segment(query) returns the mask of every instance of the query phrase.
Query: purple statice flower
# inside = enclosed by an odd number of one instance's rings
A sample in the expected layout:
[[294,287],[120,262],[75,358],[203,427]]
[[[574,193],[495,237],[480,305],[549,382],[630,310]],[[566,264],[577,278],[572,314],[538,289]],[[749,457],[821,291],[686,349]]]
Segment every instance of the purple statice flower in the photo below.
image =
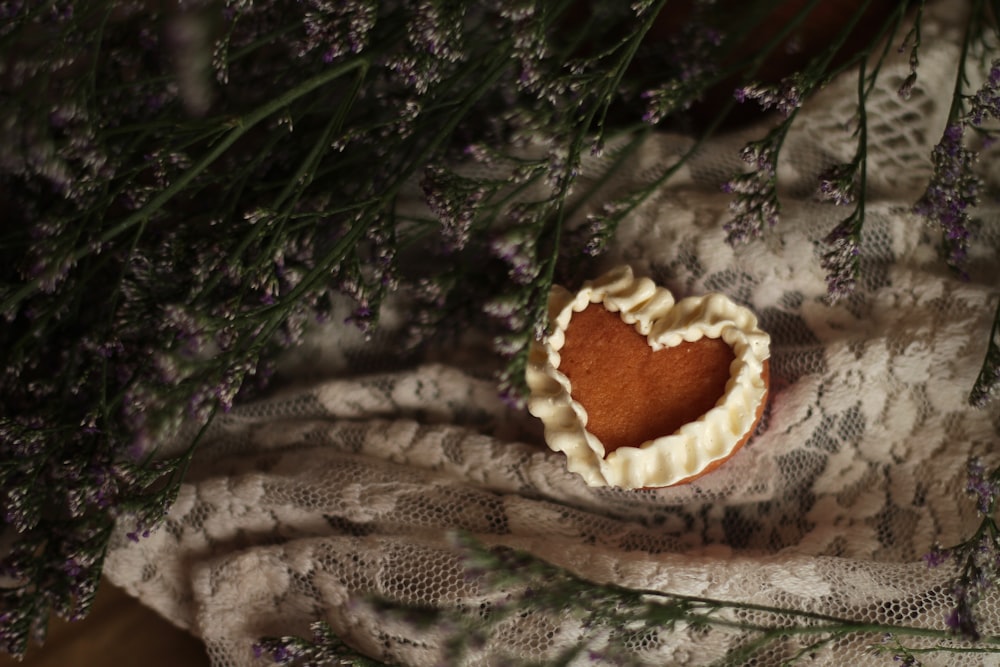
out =
[[787,119],[801,105],[804,98],[810,90],[803,84],[801,74],[784,78],[777,85],[769,85],[751,84],[734,90],[734,98],[742,104],[749,100],[755,101],[764,110],[775,109]]
[[[717,73],[717,49],[723,40],[723,34],[715,27],[706,23],[703,17],[695,16],[675,35],[668,38],[667,51],[670,55],[669,69],[673,72],[663,85],[642,92],[641,96],[646,102],[646,109],[643,115],[643,121],[654,125],[675,112],[687,109],[699,98],[708,81]],[[649,8],[645,6],[635,10],[645,12]]]
[[572,154],[565,146],[557,146],[550,150],[548,156],[548,163],[544,172],[546,182],[552,190],[569,194],[580,172],[580,160],[579,155]]
[[583,249],[584,254],[592,257],[600,255],[604,251],[610,236],[609,231],[612,226],[607,216],[603,215],[588,215],[586,219],[586,224],[584,228],[584,235],[586,239]]
[[959,583],[954,586],[952,593],[957,605],[946,615],[945,623],[952,632],[974,641],[980,638],[977,619],[974,611],[982,592],[978,586]]
[[462,250],[469,241],[471,227],[479,207],[488,194],[488,188],[480,181],[463,177],[449,170],[439,167],[433,166],[426,169],[420,184],[429,207],[441,223],[441,235],[447,252]]
[[145,529],[139,530],[135,530],[126,532],[126,536],[131,542],[138,543],[142,539],[148,538],[151,534],[149,530]]
[[513,56],[519,67],[516,83],[519,89],[541,96],[546,79],[543,74],[543,67],[550,54],[543,13],[538,11],[539,5],[532,0],[513,0],[506,2],[498,3],[498,16],[502,21],[500,29],[514,37],[513,47],[514,51]]
[[1000,119],[1000,58],[993,61],[986,80],[979,90],[970,99],[970,109],[967,117],[969,123],[975,126],[981,126],[984,121],[990,118],[995,119]]
[[857,162],[834,165],[821,173],[819,177],[818,198],[824,201],[829,201],[836,205],[845,205],[853,203],[857,199],[858,180],[859,174]]
[[1000,487],[996,479],[986,469],[982,462],[977,456],[969,460],[967,467],[968,478],[966,488],[967,493],[974,496],[976,500],[977,510],[983,515],[991,515]]
[[923,560],[929,568],[936,568],[942,565],[953,557],[953,554],[951,550],[943,548],[936,544],[928,553],[923,556]]
[[[507,264],[509,277],[518,285],[528,285],[533,281],[540,271],[535,245],[537,240],[531,229],[518,226],[513,228],[494,238],[490,243],[489,249],[492,255],[502,260]],[[511,215],[516,218],[520,217],[521,213],[516,212]]]
[[964,125],[960,123],[952,123],[946,128],[941,140],[932,150],[933,175],[923,195],[913,207],[915,212],[942,229],[948,264],[959,272],[967,257],[970,217],[968,209],[977,205],[981,182],[972,170],[978,156],[963,145]]
[[643,121],[654,126],[672,114],[689,108],[694,100],[690,86],[679,80],[670,80],[660,86],[645,91],[640,95],[646,102],[646,108],[642,117]]
[[28,481],[22,479],[11,485],[0,496],[0,505],[3,523],[13,527],[18,533],[24,533],[35,527],[42,518],[42,505],[44,501],[42,489]]
[[465,4],[458,3],[446,8],[437,3],[424,1],[415,4],[407,22],[407,40],[409,48],[404,52],[393,54],[387,61],[388,69],[395,74],[395,79],[405,87],[412,89],[419,96],[424,95],[447,77],[454,68],[454,64],[463,60],[465,56],[462,39]]
[[449,6],[445,3],[432,2],[424,0],[416,4],[412,19],[407,23],[408,38],[415,51],[425,52],[445,62],[457,62],[463,58],[462,43],[462,30],[465,17],[465,5],[461,3],[454,3]]
[[519,411],[524,410],[527,403],[522,386],[519,380],[514,378],[513,374],[504,372],[498,375],[498,394],[502,402],[511,409]]
[[507,330],[513,331],[522,329],[526,323],[526,301],[523,294],[516,293],[501,295],[488,300],[483,304],[482,309],[484,313],[500,323]]
[[76,266],[75,260],[65,252],[53,247],[51,255],[44,255],[40,250],[33,260],[30,267],[25,271],[26,277],[35,280],[40,290],[47,294],[54,294],[59,287],[65,283],[71,272]]
[[328,0],[304,0],[307,9],[304,13],[302,22],[305,30],[306,38],[299,46],[298,53],[300,57],[317,50],[322,53],[322,58],[325,63],[332,63],[346,55],[360,53],[366,48],[371,31],[375,24],[378,6],[374,0],[350,0],[332,3]]
[[983,518],[980,528],[973,537],[961,544],[946,550],[935,548],[925,559],[936,562],[943,561],[949,555],[954,557],[961,569],[961,574],[954,583],[952,590],[955,606],[946,618],[947,625],[953,632],[972,640],[979,639],[978,620],[975,611],[980,602],[1000,578],[1000,545],[993,517],[997,496],[1000,491],[1000,471],[987,469],[977,456],[968,461],[966,491],[975,498],[977,510]]
[[821,266],[826,272],[828,299],[833,303],[854,293],[858,272],[858,265],[860,253],[859,244],[862,217],[856,213],[837,225],[823,240],[827,249],[821,257]]
[[731,245],[746,243],[761,237],[765,228],[771,227],[778,222],[779,206],[776,189],[775,164],[778,155],[773,135],[763,140],[749,143],[741,152],[741,159],[752,167],[751,171],[736,176],[722,186],[723,192],[736,195],[729,207],[733,219],[724,225],[727,242]]
[[603,253],[609,241],[612,237],[623,218],[638,204],[636,196],[627,196],[623,198],[603,203],[598,212],[587,215],[584,223],[576,232],[582,242],[582,253],[588,256],[597,256]]

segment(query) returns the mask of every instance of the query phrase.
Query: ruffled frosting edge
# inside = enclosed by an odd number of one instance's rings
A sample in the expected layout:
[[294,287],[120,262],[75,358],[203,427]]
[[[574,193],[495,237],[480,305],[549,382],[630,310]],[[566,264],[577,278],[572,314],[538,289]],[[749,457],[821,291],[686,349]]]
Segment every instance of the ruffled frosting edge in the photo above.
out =
[[[528,411],[543,422],[545,441],[552,450],[566,454],[568,470],[581,475],[588,485],[633,488],[670,486],[697,475],[716,462],[728,457],[757,423],[761,405],[767,398],[768,389],[764,374],[764,364],[770,355],[770,337],[759,328],[755,314],[721,294],[715,293],[675,301],[671,292],[645,277],[636,279],[630,266],[620,266],[585,284],[575,294],[555,285],[548,300],[549,332],[544,339],[532,343],[525,375],[530,392]],[[647,441],[637,447],[620,447],[606,456],[602,442],[586,429],[587,411],[572,397],[570,379],[559,370],[561,348],[573,314],[597,303],[618,314],[624,322],[635,327],[655,351],[704,337],[721,338],[733,349],[735,357],[724,393],[714,407],[698,419],[682,426],[674,433]]]

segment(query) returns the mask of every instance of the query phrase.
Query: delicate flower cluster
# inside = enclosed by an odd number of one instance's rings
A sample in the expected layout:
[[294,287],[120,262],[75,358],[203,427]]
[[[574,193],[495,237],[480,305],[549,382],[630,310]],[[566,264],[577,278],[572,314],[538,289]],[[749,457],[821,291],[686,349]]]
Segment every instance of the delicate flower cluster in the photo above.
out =
[[693,94],[697,92],[697,88],[686,82],[675,80],[671,80],[655,88],[643,92],[642,96],[647,104],[646,110],[643,115],[643,121],[652,125],[659,124],[666,118],[678,112],[689,108],[696,98]]
[[823,201],[828,201],[839,206],[847,205],[855,202],[858,196],[859,180],[859,165],[857,160],[849,163],[836,164],[824,171],[819,177],[818,198]]
[[303,17],[303,25],[307,38],[299,45],[298,55],[303,56],[315,50],[321,50],[324,62],[331,63],[346,55],[359,53],[363,51],[368,41],[376,19],[378,8],[374,0],[356,0],[331,2],[330,0],[308,0],[304,3],[307,7]]
[[655,125],[680,111],[690,108],[692,104],[700,99],[703,91],[709,86],[717,70],[716,57],[723,35],[715,27],[695,19],[683,33],[671,36],[668,40],[670,59],[669,66],[672,74],[663,84],[642,92],[642,97],[646,102],[646,110],[642,117],[645,122]]
[[977,509],[982,519],[980,527],[970,539],[958,545],[948,548],[936,547],[923,558],[929,567],[938,567],[950,561],[960,567],[960,573],[951,590],[956,604],[946,618],[947,625],[954,632],[972,640],[980,639],[980,623],[976,611],[977,606],[1000,578],[1000,533],[994,519],[997,499],[1000,494],[1000,468],[988,470],[980,459],[974,457],[968,461],[966,492],[975,499]]
[[840,222],[823,240],[826,248],[821,257],[821,266],[827,273],[827,292],[829,300],[834,302],[847,297],[854,293],[859,270],[860,240],[860,233],[863,220],[856,211],[855,214]]
[[477,215],[479,207],[493,190],[490,183],[477,179],[462,176],[449,169],[435,165],[426,168],[421,184],[428,206],[441,222],[441,235],[446,251],[460,251],[469,243],[471,226]]
[[538,275],[541,268],[538,259],[537,236],[535,226],[544,223],[545,206],[541,205],[516,205],[509,218],[515,222],[514,226],[494,237],[490,243],[490,252],[506,264],[509,278],[517,285],[530,285]]
[[991,137],[993,132],[981,127],[986,120],[1000,120],[1000,59],[993,61],[984,83],[974,94],[968,97],[969,110],[963,114],[954,113],[939,142],[932,151],[933,175],[923,195],[914,207],[914,211],[942,230],[944,236],[943,243],[948,264],[964,276],[963,266],[966,262],[970,237],[969,224],[971,220],[970,212],[978,203],[983,183],[975,171],[979,154],[966,146],[966,129],[971,127]]
[[996,120],[1000,119],[1000,59],[993,61],[985,81],[981,87],[974,94],[969,101],[970,108],[968,112],[967,123],[979,128],[987,120],[992,119]]
[[[669,644],[682,632],[689,641],[692,627],[700,638],[714,637],[714,646],[729,646],[717,660],[726,664],[767,664],[776,655],[809,656],[843,641],[867,640],[873,652],[892,655],[898,664],[920,665],[915,656],[927,650],[903,645],[901,637],[940,643],[934,650],[949,650],[940,644],[953,638],[941,630],[908,626],[904,634],[893,625],[848,619],[829,614],[743,602],[630,589],[612,584],[587,581],[530,554],[505,547],[487,548],[465,534],[452,535],[456,557],[467,578],[483,592],[477,612],[443,601],[435,605],[415,605],[396,599],[374,596],[359,604],[388,621],[406,624],[415,631],[433,627],[437,638],[443,638],[436,658],[442,664],[525,664],[576,664],[582,661],[597,664],[646,665],[664,657],[656,649]],[[287,666],[308,667],[330,664],[381,665],[352,651],[324,622],[312,624],[313,638],[267,637],[255,643],[254,654]],[[532,647],[532,655],[505,654],[508,644],[489,641],[525,621],[556,623],[575,620],[580,632],[570,632],[556,646],[548,642]],[[996,644],[981,644],[972,650],[997,654]]]
[[438,84],[451,73],[454,64],[465,58],[462,42],[465,6],[460,3],[441,3],[424,0],[415,4],[407,23],[407,40],[410,48],[391,55],[388,60],[389,66],[417,95],[422,95]]
[[[662,84],[644,91],[641,96],[646,102],[646,109],[642,117],[645,122],[655,125],[678,112],[690,108],[693,103],[700,99],[703,91],[709,86],[717,72],[718,52],[724,36],[703,14],[707,7],[703,4],[696,4],[695,14],[677,33],[668,37],[666,49],[668,55],[666,65],[668,75]],[[636,3],[635,10],[641,14],[647,11],[649,3]]]
[[773,85],[750,84],[737,89],[734,93],[736,100],[741,103],[748,101],[754,101],[764,110],[774,109],[787,118],[800,107],[807,91],[805,82],[799,74],[782,79],[780,83]]
[[723,192],[736,195],[730,204],[730,212],[734,218],[723,226],[727,233],[726,240],[732,245],[746,243],[761,237],[766,229],[774,226],[777,222],[780,208],[777,196],[775,166],[783,133],[773,132],[765,139],[748,144],[741,152],[741,159],[752,167],[752,171],[736,176],[723,185]]
[[947,260],[950,266],[959,271],[966,260],[969,240],[969,210],[977,204],[981,188],[981,181],[973,170],[978,155],[963,145],[964,125],[954,122],[947,127],[941,140],[932,150],[933,176],[920,200],[914,205],[914,211],[940,227],[943,231]]
[[977,511],[983,516],[988,516],[992,515],[1000,489],[1000,480],[996,471],[988,472],[980,458],[972,458],[968,463],[967,469],[968,477],[966,488],[967,493],[975,498]]

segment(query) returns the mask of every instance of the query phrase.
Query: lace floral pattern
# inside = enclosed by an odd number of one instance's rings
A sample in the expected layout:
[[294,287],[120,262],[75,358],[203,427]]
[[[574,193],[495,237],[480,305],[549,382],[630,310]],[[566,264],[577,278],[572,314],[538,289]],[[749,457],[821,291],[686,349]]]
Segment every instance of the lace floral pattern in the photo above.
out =
[[[136,545],[121,537],[108,556],[106,574],[163,615],[204,638],[216,667],[256,666],[252,645],[261,635],[309,634],[309,622],[324,619],[346,642],[380,659],[404,665],[436,664],[447,629],[387,621],[358,601],[370,592],[422,605],[476,605],[490,595],[464,577],[447,534],[461,528],[487,543],[519,547],[587,578],[632,587],[815,610],[863,619],[943,628],[949,603],[947,569],[931,570],[920,559],[935,545],[959,542],[977,524],[976,507],[963,496],[966,460],[975,454],[993,465],[999,423],[994,406],[977,412],[965,403],[984,351],[999,283],[994,260],[1000,250],[1000,207],[984,200],[967,282],[951,277],[910,206],[930,172],[929,152],[944,123],[945,100],[926,91],[950,89],[947,75],[957,54],[945,19],[927,28],[918,85],[909,101],[899,101],[891,73],[872,98],[871,182],[857,295],[829,306],[818,243],[836,224],[843,211],[815,202],[808,186],[825,167],[849,157],[850,135],[837,120],[850,115],[835,100],[852,100],[853,80],[834,83],[800,113],[804,120],[787,140],[788,161],[779,171],[784,194],[781,222],[760,242],[734,249],[724,242],[729,197],[717,188],[739,166],[738,149],[759,127],[719,138],[622,224],[596,272],[625,261],[681,297],[716,290],[751,308],[772,337],[771,402],[755,438],[725,466],[692,484],[647,492],[587,487],[541,440],[538,421],[500,401],[486,360],[475,345],[414,364],[393,355],[393,322],[405,316],[405,306],[386,317],[382,338],[366,344],[332,325],[286,362],[285,375],[296,381],[268,400],[239,407],[213,423],[164,526]],[[500,652],[539,660],[587,631],[570,619],[553,628],[551,619],[530,617],[513,621],[470,659],[486,665]],[[738,636],[681,634],[636,646],[636,655],[654,665],[718,658]],[[686,149],[688,139],[661,134],[650,139],[624,173],[640,184],[650,171]],[[815,664],[884,664],[862,639],[847,638],[818,652]],[[984,613],[983,632],[1000,632],[1000,606]],[[924,664],[975,664],[972,658],[929,655]],[[609,197],[631,185],[628,178],[606,185]],[[903,59],[895,64],[900,81],[909,72]]]

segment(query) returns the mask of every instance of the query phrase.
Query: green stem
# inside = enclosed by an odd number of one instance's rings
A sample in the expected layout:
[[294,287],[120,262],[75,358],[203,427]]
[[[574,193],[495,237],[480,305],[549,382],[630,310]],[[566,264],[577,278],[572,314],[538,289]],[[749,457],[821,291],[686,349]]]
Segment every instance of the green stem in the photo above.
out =
[[974,25],[977,19],[982,13],[984,0],[974,0],[970,12],[970,18],[967,24],[962,43],[961,51],[958,62],[958,70],[953,91],[951,105],[949,109],[948,120],[949,125],[959,122],[964,112],[964,96],[963,91],[968,82],[966,70],[966,64],[974,33]]
[[[256,259],[253,268],[258,269],[265,263],[272,261],[279,247],[286,239],[282,233],[297,202],[313,179],[316,167],[330,146],[332,137],[340,132],[346,119],[348,113],[357,97],[368,71],[368,67],[363,67],[358,70],[353,87],[343,99],[336,112],[332,115],[307,156],[303,159],[298,168],[272,203],[272,209],[281,211],[276,227],[270,235],[270,244]],[[256,235],[251,234],[234,256],[239,258]],[[244,285],[241,301],[251,285]]]
[[855,211],[856,221],[856,230],[852,230],[856,241],[860,241],[860,232],[864,222],[865,214],[867,183],[867,154],[868,132],[865,84],[865,73],[867,62],[867,57],[859,65],[858,88],[859,101],[858,106],[858,140],[856,157],[859,161],[859,169],[858,200]]
[[654,24],[660,12],[666,4],[667,0],[659,0],[655,7],[651,7],[646,18],[628,42],[624,56],[620,58],[614,71],[607,81],[602,91],[601,97],[604,101],[596,126],[597,136],[603,135],[605,121],[614,95],[627,69],[632,62],[644,38]]
[[[907,13],[907,3],[901,3],[895,13],[891,15],[871,44],[877,44],[881,41],[884,42],[883,48],[871,72],[867,75],[868,85],[864,90],[862,101],[866,101],[877,81],[878,75],[892,47],[893,41],[898,33]],[[912,30],[917,42],[914,48],[919,45],[920,33],[920,23],[922,15],[922,2],[914,18],[914,26]],[[867,62],[872,50],[871,45],[861,51],[859,56]],[[831,72],[831,76],[836,76],[838,72]]]

